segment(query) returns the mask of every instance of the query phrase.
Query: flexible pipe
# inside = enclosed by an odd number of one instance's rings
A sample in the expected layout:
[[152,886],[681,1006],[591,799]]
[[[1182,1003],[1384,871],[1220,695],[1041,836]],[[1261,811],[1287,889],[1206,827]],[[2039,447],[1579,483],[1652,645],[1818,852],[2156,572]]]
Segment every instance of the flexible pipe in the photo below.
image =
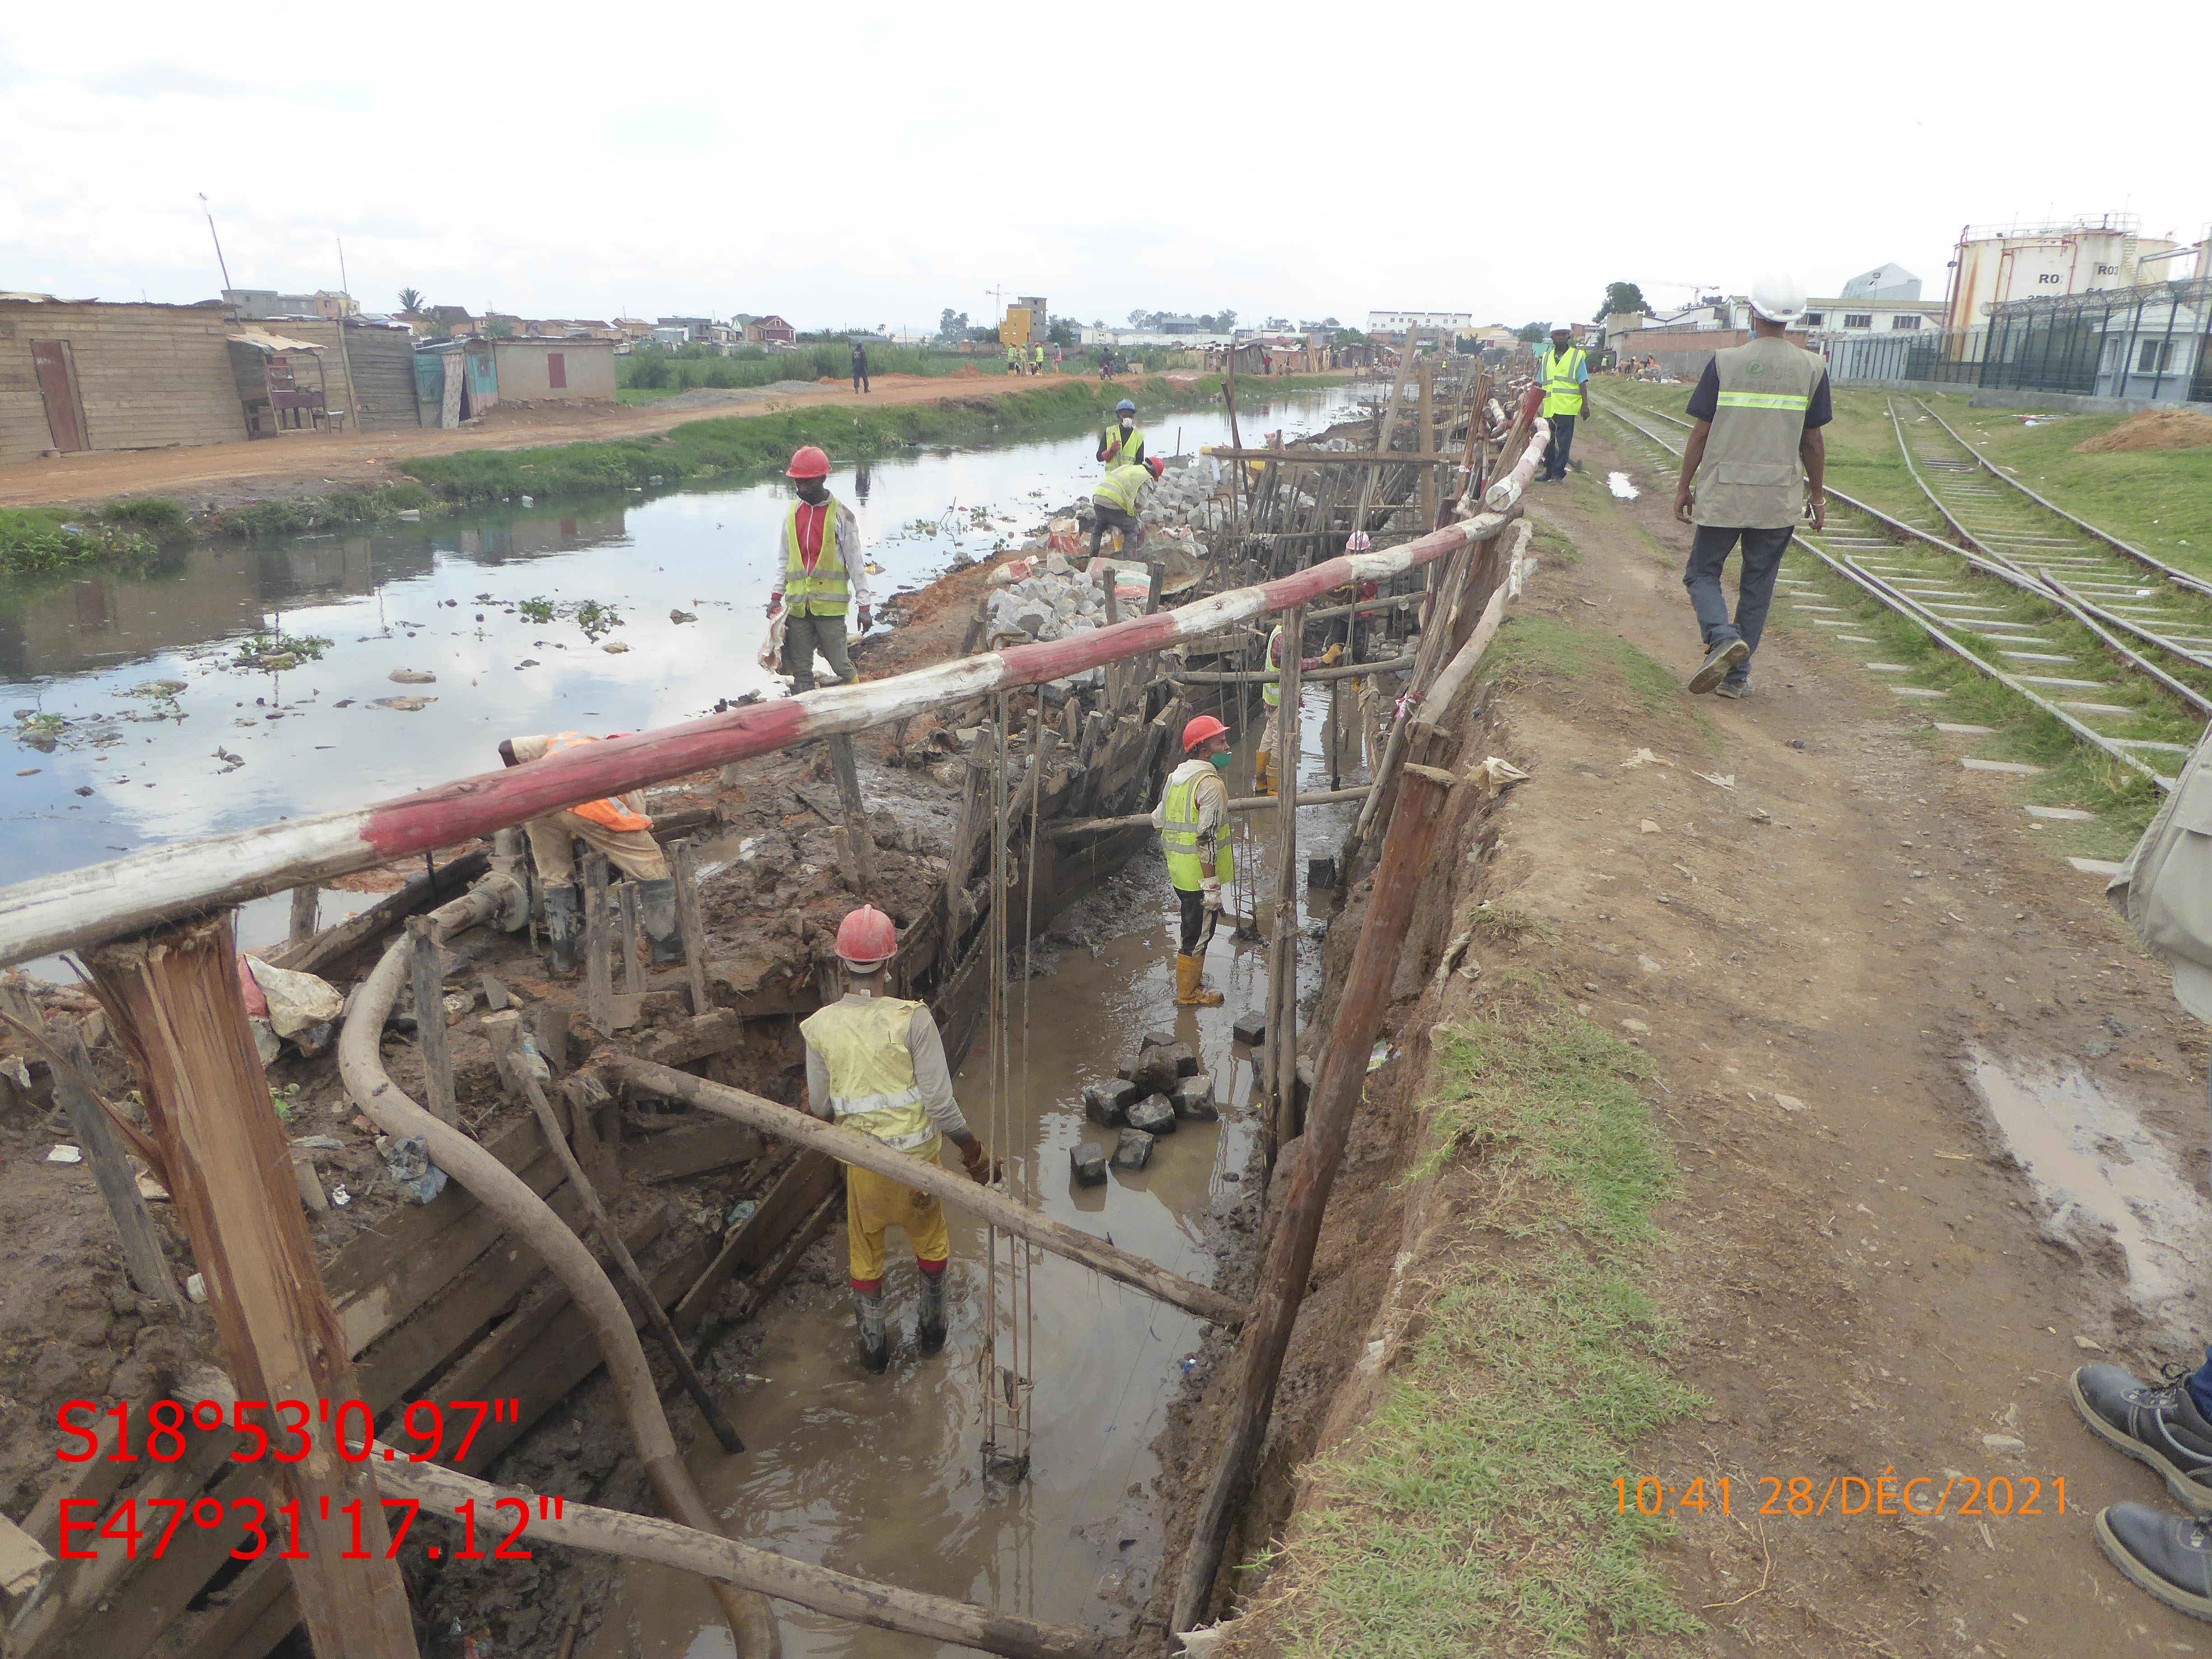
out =
[[[565,1285],[592,1328],[656,1498],[670,1517],[696,1529],[722,1534],[721,1523],[699,1492],[677,1447],[634,1325],[611,1280],[586,1247],[526,1182],[475,1139],[432,1115],[394,1085],[383,1066],[380,1048],[382,1031],[408,970],[409,938],[403,934],[390,946],[356,994],[343,1027],[337,1049],[340,1075],[355,1104],[389,1136],[424,1138],[430,1158],[532,1248]],[[765,1596],[715,1582],[710,1584],[726,1619],[740,1659],[777,1659],[777,1628]],[[509,896],[507,880],[495,876],[430,915],[439,941],[495,916]]]

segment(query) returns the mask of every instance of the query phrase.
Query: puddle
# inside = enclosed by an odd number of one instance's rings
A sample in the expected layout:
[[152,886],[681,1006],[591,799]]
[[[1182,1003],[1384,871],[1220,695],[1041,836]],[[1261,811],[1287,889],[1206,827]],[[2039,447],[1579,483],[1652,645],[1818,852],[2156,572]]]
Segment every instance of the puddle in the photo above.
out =
[[1978,1048],[1971,1049],[1973,1084],[2015,1158],[2024,1165],[2045,1206],[2044,1230],[2097,1261],[2116,1243],[2125,1260],[2127,1296],[2148,1316],[2176,1315],[2179,1298],[2202,1287],[2212,1254],[2212,1229],[2208,1229],[2203,1194],[2193,1188],[2166,1146],[2139,1121],[2130,1103],[2106,1091],[2070,1062],[2054,1068],[2004,1060]]
[[1616,471],[1607,473],[1607,486],[1613,497],[1622,500],[1635,500],[1642,492],[1632,483],[1629,473]]

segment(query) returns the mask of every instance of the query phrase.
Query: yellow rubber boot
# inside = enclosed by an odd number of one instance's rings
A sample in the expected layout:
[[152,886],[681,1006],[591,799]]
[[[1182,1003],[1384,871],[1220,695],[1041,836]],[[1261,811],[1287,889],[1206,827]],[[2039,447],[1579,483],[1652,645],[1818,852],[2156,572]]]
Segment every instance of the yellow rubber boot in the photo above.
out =
[[1273,753],[1268,750],[1263,749],[1256,751],[1255,787],[1256,794],[1265,796],[1276,793]]
[[1177,1005],[1187,1006],[1218,1006],[1224,1001],[1224,994],[1205,988],[1202,984],[1204,965],[1203,957],[1179,953],[1176,957]]

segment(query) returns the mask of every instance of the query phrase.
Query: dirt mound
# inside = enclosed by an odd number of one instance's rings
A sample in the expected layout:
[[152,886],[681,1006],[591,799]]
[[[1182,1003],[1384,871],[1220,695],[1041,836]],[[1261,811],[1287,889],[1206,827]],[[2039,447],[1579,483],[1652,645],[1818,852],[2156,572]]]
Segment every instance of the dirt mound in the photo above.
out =
[[817,378],[815,384],[823,386],[835,386],[843,384],[837,378],[828,376],[821,376]]
[[953,372],[950,378],[970,379],[981,378],[981,372],[975,364],[963,364]]
[[2212,416],[2185,409],[2155,409],[2142,412],[2106,432],[2074,447],[2075,453],[2121,453],[2191,448],[2212,446]]

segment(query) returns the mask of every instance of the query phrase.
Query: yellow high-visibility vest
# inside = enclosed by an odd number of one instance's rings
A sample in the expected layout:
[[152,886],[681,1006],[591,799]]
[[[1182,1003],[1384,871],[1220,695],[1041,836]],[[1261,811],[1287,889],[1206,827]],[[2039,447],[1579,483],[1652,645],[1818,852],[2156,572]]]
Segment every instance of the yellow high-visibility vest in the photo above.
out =
[[1138,464],[1133,461],[1124,461],[1123,457],[1133,457],[1140,453],[1146,435],[1141,428],[1133,425],[1127,434],[1121,433],[1117,423],[1108,431],[1105,444],[1104,464],[1109,470],[1118,465]]
[[1570,346],[1564,353],[1547,350],[1543,366],[1542,384],[1545,395],[1540,413],[1547,417],[1555,415],[1576,416],[1581,412],[1584,403],[1582,383],[1576,379],[1576,372],[1586,362],[1586,355],[1578,348]]
[[919,1001],[875,996],[862,1006],[841,1002],[823,1007],[801,1023],[803,1038],[821,1057],[828,1072],[831,1106],[838,1126],[868,1133],[895,1150],[913,1152],[933,1141],[939,1132],[925,1109],[906,1036]]
[[799,532],[799,511],[808,503],[796,502],[787,517],[785,531],[787,568],[784,594],[787,609],[793,617],[844,617],[849,606],[850,580],[837,544],[837,526],[842,510],[833,496],[826,499],[820,551],[812,572],[805,569]]
[[1144,485],[1152,481],[1150,468],[1133,465],[1111,466],[1094,491],[1094,501],[1133,514],[1136,510],[1139,495]]
[[[1206,775],[1194,773],[1187,781],[1170,784],[1165,794],[1162,839],[1170,883],[1180,890],[1194,891],[1201,890],[1205,872],[1200,851],[1200,836],[1196,789]],[[1215,876],[1224,883],[1233,878],[1233,857],[1224,823],[1215,830],[1216,848]]]

